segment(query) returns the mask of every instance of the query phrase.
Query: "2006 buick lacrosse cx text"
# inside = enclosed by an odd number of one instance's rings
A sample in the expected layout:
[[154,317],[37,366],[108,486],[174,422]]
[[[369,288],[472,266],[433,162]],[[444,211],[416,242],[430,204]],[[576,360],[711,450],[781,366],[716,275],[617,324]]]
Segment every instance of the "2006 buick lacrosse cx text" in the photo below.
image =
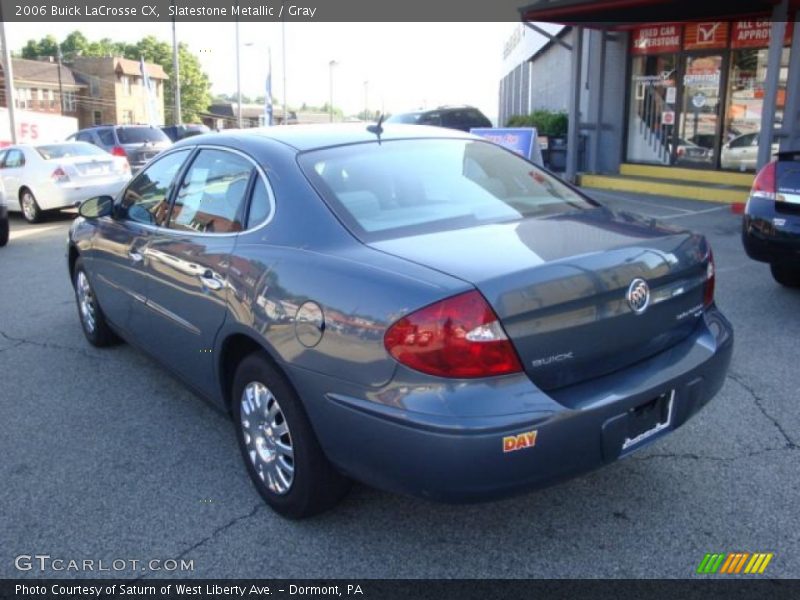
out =
[[185,139],[157,156],[116,196],[86,200],[68,235],[67,258],[84,335],[93,346],[106,346],[124,339],[148,352],[198,392],[230,413],[247,472],[261,495],[278,513],[297,519],[334,506],[354,480],[399,493],[452,502],[486,500],[528,490],[591,470],[637,451],[682,425],[721,388],[733,350],[733,330],[714,302],[715,272],[712,250],[702,235],[630,214],[611,211],[517,154],[459,130],[380,124],[298,126],[217,133]]

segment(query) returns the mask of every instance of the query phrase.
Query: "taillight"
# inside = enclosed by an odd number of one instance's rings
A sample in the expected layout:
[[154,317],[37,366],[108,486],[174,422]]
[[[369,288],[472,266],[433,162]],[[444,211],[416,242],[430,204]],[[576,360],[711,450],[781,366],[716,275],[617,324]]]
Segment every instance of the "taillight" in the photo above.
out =
[[401,363],[411,368],[425,373],[442,377],[465,378],[487,377],[519,372],[522,368],[515,351],[493,310],[478,291],[471,291],[444,300],[423,308],[404,317],[389,327],[384,338],[384,344],[388,352]]
[[714,302],[715,284],[715,265],[713,253],[709,248],[708,261],[706,271],[706,279],[704,285],[704,292],[703,301],[704,307],[708,307]]
[[124,149],[120,146],[114,146],[111,151],[111,155],[118,156],[127,158],[127,155]]
[[56,182],[59,183],[67,182],[69,181],[69,177],[62,167],[58,166],[51,174],[51,178]]
[[776,196],[776,162],[774,161],[764,166],[757,175],[753,183],[751,191],[751,197],[757,197],[775,200]]

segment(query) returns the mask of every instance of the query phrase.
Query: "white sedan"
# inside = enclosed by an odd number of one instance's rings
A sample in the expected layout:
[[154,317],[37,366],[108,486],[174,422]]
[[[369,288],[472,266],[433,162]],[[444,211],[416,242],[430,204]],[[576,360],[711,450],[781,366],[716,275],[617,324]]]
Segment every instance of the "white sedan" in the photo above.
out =
[[34,223],[40,220],[43,212],[76,206],[88,198],[103,195],[115,196],[132,175],[126,158],[114,156],[91,144],[83,142],[61,142],[41,145],[12,145],[0,151],[0,177],[5,189],[8,211],[20,211],[28,222]]
[[[721,167],[724,169],[736,169],[742,171],[750,170],[751,171],[756,169],[758,154],[760,133],[757,131],[735,137],[723,146],[721,152]],[[770,157],[778,152],[779,147],[778,143],[773,143],[770,152]]]

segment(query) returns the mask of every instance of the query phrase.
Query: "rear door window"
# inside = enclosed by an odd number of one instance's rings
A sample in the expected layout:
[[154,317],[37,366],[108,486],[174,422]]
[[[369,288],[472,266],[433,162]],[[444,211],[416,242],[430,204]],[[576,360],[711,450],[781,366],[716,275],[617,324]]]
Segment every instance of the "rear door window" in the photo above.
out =
[[241,231],[243,227],[247,193],[254,166],[248,159],[231,152],[213,149],[203,149],[198,154],[183,178],[176,197],[169,224],[169,228],[207,233],[231,233]]
[[24,166],[25,162],[24,155],[20,150],[16,149],[11,149],[10,151],[9,149],[4,162],[4,168],[18,168]]
[[96,132],[99,138],[101,143],[105,146],[115,146],[116,142],[112,129],[103,129]]
[[95,143],[94,137],[91,132],[85,131],[84,132],[80,132],[76,134],[75,139],[79,141],[91,143]]

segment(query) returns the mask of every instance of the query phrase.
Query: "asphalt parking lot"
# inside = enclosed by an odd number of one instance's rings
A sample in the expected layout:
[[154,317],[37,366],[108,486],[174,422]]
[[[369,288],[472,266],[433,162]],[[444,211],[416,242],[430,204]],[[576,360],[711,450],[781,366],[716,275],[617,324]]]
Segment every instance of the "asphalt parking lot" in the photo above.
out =
[[[774,552],[767,573],[774,577],[800,577],[800,413],[798,353],[800,336],[800,293],[774,284],[767,266],[748,260],[739,241],[740,218],[723,205],[596,192],[595,197],[620,208],[666,219],[706,233],[714,248],[717,264],[717,302],[736,328],[735,354],[726,384],[709,406],[682,429],[630,458],[556,487],[495,503],[461,506],[431,504],[357,486],[336,510],[305,522],[289,522],[272,513],[254,490],[241,463],[231,423],[146,356],[125,345],[102,351],[89,346],[82,335],[65,266],[64,243],[71,215],[60,215],[33,226],[12,215],[10,244],[0,250],[0,435],[0,577],[91,576],[94,572],[16,570],[17,555],[47,554],[66,560],[192,559],[194,570],[175,574],[198,577],[406,577],[526,578],[531,577],[692,577],[705,552]],[[165,576],[164,572],[133,570],[110,573],[127,577]]]

